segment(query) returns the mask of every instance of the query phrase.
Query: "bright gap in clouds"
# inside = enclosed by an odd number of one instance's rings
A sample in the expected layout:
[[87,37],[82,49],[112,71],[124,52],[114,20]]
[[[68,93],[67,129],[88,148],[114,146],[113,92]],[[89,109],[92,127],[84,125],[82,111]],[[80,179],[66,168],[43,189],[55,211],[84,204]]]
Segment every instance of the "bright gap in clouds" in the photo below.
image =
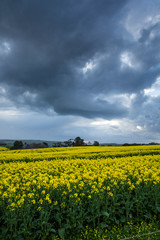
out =
[[142,65],[141,63],[132,52],[127,51],[123,52],[120,56],[121,65],[121,69],[124,70],[127,68],[129,68],[135,70],[140,70]]
[[4,55],[9,53],[11,51],[11,47],[9,42],[4,42],[6,41],[0,43],[0,55]]
[[4,87],[0,86],[0,94],[5,94],[6,93],[6,89]]
[[128,52],[124,52],[126,53],[122,53],[120,58],[121,60],[121,64],[122,62],[121,67],[121,68],[125,68],[123,67],[127,66],[131,68],[133,68],[134,67],[132,59],[132,54]]
[[141,131],[142,129],[143,131],[143,127],[138,125],[137,126],[136,128]]
[[[158,4],[159,0],[158,1],[154,0],[153,1],[147,0],[140,0],[142,1],[136,0],[132,0],[129,2],[130,8],[130,9],[128,12],[126,17],[121,22],[130,35],[134,41],[138,41],[140,38],[143,30],[146,29],[147,29],[155,25],[160,22],[160,16],[159,12],[160,8],[159,9],[157,2]],[[135,5],[137,6],[139,7],[135,7]]]
[[85,65],[82,69],[83,73],[85,74],[89,71],[90,71],[96,67],[96,64],[92,61],[88,61],[88,63],[87,61]]
[[156,80],[154,84],[152,84],[151,88],[144,89],[144,94],[147,96],[153,97],[157,97],[160,96],[160,75]]

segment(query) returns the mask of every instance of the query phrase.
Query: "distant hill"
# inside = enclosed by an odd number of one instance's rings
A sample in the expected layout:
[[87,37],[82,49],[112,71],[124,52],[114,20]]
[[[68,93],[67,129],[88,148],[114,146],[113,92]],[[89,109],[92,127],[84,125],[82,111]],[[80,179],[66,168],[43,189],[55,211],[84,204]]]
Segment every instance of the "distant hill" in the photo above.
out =
[[[53,144],[59,141],[54,141],[40,140],[29,140],[23,139],[19,139],[17,140],[22,141],[24,146],[28,144],[39,143],[39,144],[45,142],[47,143],[49,147],[52,147]],[[0,139],[0,146],[7,146],[9,147],[13,146],[14,142],[18,139],[13,140],[7,139]]]
[[122,146],[122,144],[112,143],[101,143],[100,146]]

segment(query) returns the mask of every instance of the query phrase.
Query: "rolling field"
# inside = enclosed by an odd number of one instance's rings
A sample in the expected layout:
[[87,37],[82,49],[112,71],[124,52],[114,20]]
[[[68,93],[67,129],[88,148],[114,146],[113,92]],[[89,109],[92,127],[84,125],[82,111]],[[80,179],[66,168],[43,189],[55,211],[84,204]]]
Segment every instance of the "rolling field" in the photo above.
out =
[[[156,145],[154,146],[118,147],[81,147],[59,148],[34,149],[30,150],[9,150],[4,148],[0,148],[0,239],[57,239],[58,237],[64,239],[83,239],[83,233],[88,229],[97,229],[101,233],[109,231],[115,226],[120,226],[131,223],[135,224],[154,219],[159,220],[160,210],[160,146]],[[79,238],[73,237],[75,236],[82,236]],[[95,236],[95,239],[99,238]]]

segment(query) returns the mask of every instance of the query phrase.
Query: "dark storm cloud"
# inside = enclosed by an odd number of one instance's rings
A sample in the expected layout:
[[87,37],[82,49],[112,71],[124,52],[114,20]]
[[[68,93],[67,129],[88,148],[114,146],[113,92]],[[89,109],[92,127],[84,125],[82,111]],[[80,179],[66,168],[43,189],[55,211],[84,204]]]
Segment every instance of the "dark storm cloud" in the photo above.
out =
[[[88,118],[101,117],[110,119],[127,116],[129,110],[123,102],[119,103],[115,100],[111,102],[107,99],[111,94],[125,94],[140,93],[145,88],[150,87],[159,73],[159,68],[158,64],[160,59],[158,52],[160,48],[159,36],[157,34],[160,28],[158,23],[141,30],[140,38],[136,41],[134,41],[121,22],[127,12],[124,11],[125,5],[131,1],[124,0],[84,0],[80,1],[68,0],[58,1],[60,0],[36,1],[26,0],[20,1],[2,0],[0,3],[0,83],[6,87],[6,97],[19,106],[26,105],[39,110],[54,109],[57,113],[62,114],[80,115]],[[96,66],[83,72],[87,62]],[[128,65],[126,62],[128,58]]]

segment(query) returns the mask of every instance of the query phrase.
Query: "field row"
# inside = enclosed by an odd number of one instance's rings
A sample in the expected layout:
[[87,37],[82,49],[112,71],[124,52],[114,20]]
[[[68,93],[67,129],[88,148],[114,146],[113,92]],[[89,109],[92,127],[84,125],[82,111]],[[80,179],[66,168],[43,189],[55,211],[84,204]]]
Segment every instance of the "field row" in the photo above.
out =
[[160,146],[158,145],[156,146],[145,146],[133,147],[135,146],[127,147],[78,147],[51,148],[37,149],[17,150],[5,151],[4,152],[5,148],[1,148],[4,150],[0,152],[0,163],[6,162],[13,162],[18,161],[18,162],[22,161],[27,162],[48,160],[69,159],[92,159],[116,158],[132,156],[158,155],[160,154]]

